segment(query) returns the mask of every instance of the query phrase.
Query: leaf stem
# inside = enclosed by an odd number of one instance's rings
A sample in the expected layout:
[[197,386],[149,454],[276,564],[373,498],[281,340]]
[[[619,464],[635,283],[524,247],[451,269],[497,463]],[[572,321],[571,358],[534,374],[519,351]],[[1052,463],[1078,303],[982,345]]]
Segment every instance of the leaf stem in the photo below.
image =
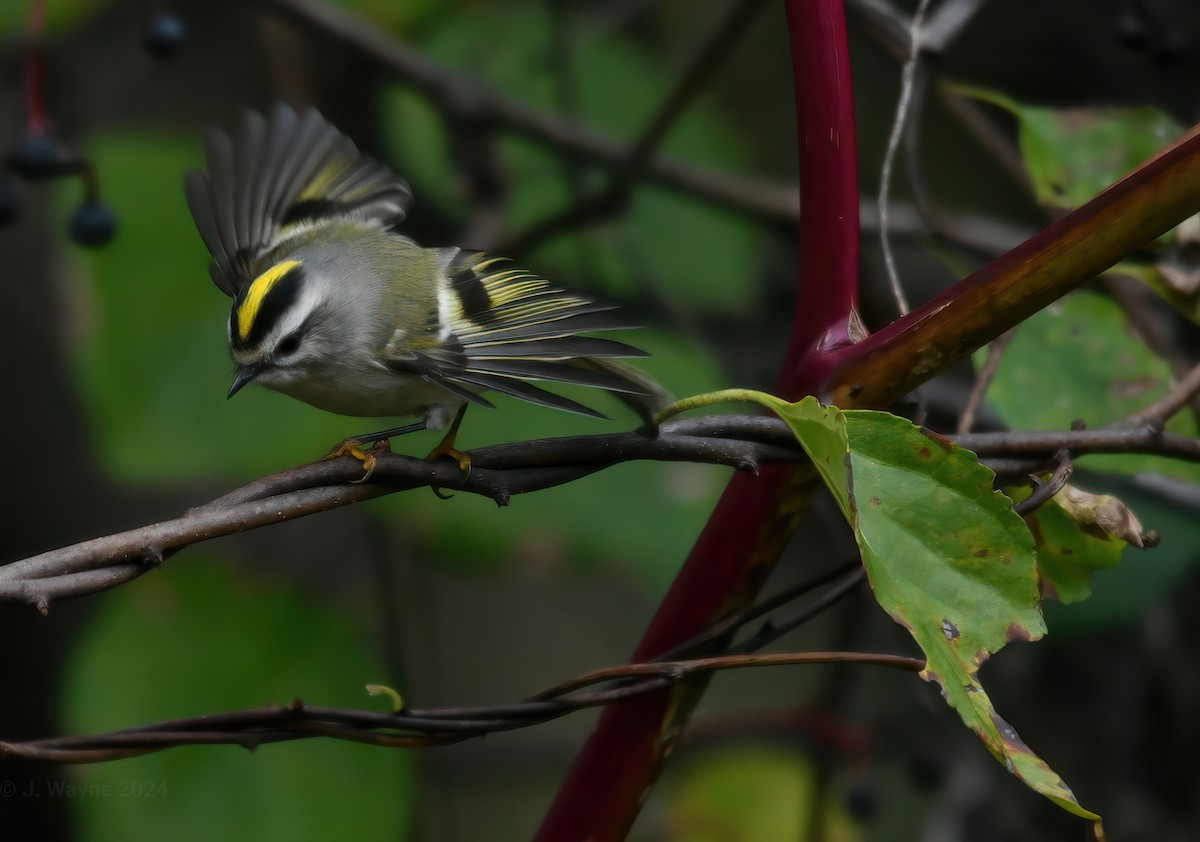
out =
[[745,402],[754,403],[768,407],[779,402],[778,398],[762,391],[739,388],[734,388],[700,394],[678,400],[659,411],[653,419],[656,425],[687,411],[735,402]]

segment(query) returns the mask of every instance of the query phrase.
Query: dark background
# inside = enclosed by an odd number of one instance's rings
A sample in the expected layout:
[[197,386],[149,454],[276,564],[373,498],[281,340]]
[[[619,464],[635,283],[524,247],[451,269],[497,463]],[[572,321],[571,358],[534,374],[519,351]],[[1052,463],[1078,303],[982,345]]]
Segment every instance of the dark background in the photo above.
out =
[[[409,232],[422,243],[498,247],[607,181],[598,169],[498,129],[451,122],[409,83],[329,34],[299,24],[270,1],[162,3],[187,22],[187,49],[167,63],[140,48],[145,16],[133,2],[53,3],[46,45],[49,107],[61,137],[96,161],[103,193],[122,220],[116,241],[94,254],[70,244],[63,229],[80,196],[77,183],[20,184],[21,218],[0,232],[0,349],[7,395],[1,421],[0,559],[11,559],[170,516],[256,476],[313,458],[361,425],[253,389],[227,404],[226,301],[212,286],[180,190],[183,170],[200,164],[203,131],[279,100],[310,103],[410,180],[418,197]],[[559,679],[626,659],[724,482],[722,469],[659,463],[621,467],[499,510],[486,500],[415,493],[189,549],[138,581],[102,596],[52,606],[47,619],[25,606],[0,605],[0,737],[14,739],[108,730],[159,719],[291,700],[382,708],[361,686],[385,682],[423,706],[513,701]],[[636,839],[802,839],[814,801],[836,812],[826,839],[1084,839],[1084,827],[1009,777],[927,685],[905,674],[809,667],[719,676],[633,834]],[[534,830],[594,715],[584,712],[545,726],[415,754],[313,741],[259,749],[182,748],[136,760],[75,768],[2,761],[0,824],[30,838],[526,839]],[[1194,492],[1153,493],[1097,477],[1103,488],[1121,488],[1165,543],[1098,578],[1094,600],[1052,613],[1046,642],[1007,649],[982,674],[997,707],[1090,807],[1104,814],[1110,839],[1195,839],[1197,726]],[[649,326],[635,340],[656,354],[644,367],[679,396],[730,385],[769,389],[787,333],[795,263],[793,223],[777,212],[756,213],[653,184],[638,189],[628,209],[521,255],[527,264],[565,286],[619,302]],[[730,4],[685,2],[345,2],[340,4],[444,68],[506,98],[572,116],[598,136],[632,142]],[[1186,126],[1197,119],[1200,9],[1190,2],[992,0],[932,65],[936,77],[984,86],[1039,105],[1159,105]],[[795,180],[794,114],[782,4],[768,3],[667,138],[661,154],[786,197]],[[949,218],[972,221],[986,246],[1001,249],[1048,218],[1007,170],[931,95],[920,119],[923,184]],[[854,13],[850,15],[865,200],[873,198],[900,77],[897,61]],[[908,651],[910,644],[862,590],[775,648]],[[909,294],[919,300],[979,263],[978,252],[945,259],[914,219],[903,178],[896,187],[895,240]],[[633,426],[616,406],[609,424],[503,403],[499,411],[468,416],[464,444]],[[773,590],[843,562],[851,545],[831,505],[820,505],[770,583]],[[15,145],[23,132],[21,3],[0,10],[0,143]],[[863,311],[873,327],[893,317],[869,213],[863,260]],[[963,369],[928,388],[934,423],[950,424],[970,385]],[[742,805],[743,825],[723,825],[706,811],[723,801]],[[998,137],[1011,140],[1011,124],[995,112]]]

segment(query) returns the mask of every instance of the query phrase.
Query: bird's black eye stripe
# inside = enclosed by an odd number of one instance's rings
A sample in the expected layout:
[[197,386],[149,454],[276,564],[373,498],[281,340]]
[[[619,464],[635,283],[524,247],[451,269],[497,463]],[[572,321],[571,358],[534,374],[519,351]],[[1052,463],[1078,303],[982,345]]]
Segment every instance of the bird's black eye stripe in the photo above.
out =
[[277,323],[279,319],[298,299],[305,271],[298,265],[291,269],[272,286],[262,299],[252,317],[247,334],[243,337],[239,330],[239,313],[245,303],[245,299],[253,284],[243,288],[235,302],[231,318],[231,338],[235,348],[252,348],[262,341]]
[[276,349],[277,355],[285,357],[290,356],[298,351],[301,343],[301,332],[298,330],[289,334],[280,341]]

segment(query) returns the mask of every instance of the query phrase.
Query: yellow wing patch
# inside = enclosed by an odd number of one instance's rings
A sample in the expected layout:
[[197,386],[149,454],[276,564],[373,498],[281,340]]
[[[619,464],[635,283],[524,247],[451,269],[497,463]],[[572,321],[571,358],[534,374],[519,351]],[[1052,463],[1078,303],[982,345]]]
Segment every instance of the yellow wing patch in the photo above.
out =
[[247,289],[245,297],[238,309],[237,318],[238,334],[243,341],[248,338],[266,296],[275,285],[292,271],[301,265],[301,261],[289,260],[275,264],[253,280]]
[[325,198],[330,186],[338,179],[347,168],[348,162],[344,160],[337,160],[332,162],[315,174],[295,200],[296,203],[307,201],[317,200]]

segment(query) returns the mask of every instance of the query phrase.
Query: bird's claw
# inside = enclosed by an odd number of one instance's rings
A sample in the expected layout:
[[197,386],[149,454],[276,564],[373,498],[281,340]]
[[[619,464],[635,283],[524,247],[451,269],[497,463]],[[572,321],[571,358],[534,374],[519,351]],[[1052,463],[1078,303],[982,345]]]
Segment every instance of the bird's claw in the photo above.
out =
[[442,456],[446,456],[456,461],[460,469],[466,476],[470,476],[472,464],[470,455],[455,448],[452,443],[444,441],[428,453],[427,460],[432,460]]
[[[350,482],[357,483],[364,483],[370,479],[377,465],[378,461],[375,455],[362,449],[361,444],[357,439],[351,438],[342,442],[331,451],[324,459],[328,460],[346,456],[352,457],[362,463],[364,470],[364,476]],[[376,443],[372,450],[379,448],[381,443]]]

